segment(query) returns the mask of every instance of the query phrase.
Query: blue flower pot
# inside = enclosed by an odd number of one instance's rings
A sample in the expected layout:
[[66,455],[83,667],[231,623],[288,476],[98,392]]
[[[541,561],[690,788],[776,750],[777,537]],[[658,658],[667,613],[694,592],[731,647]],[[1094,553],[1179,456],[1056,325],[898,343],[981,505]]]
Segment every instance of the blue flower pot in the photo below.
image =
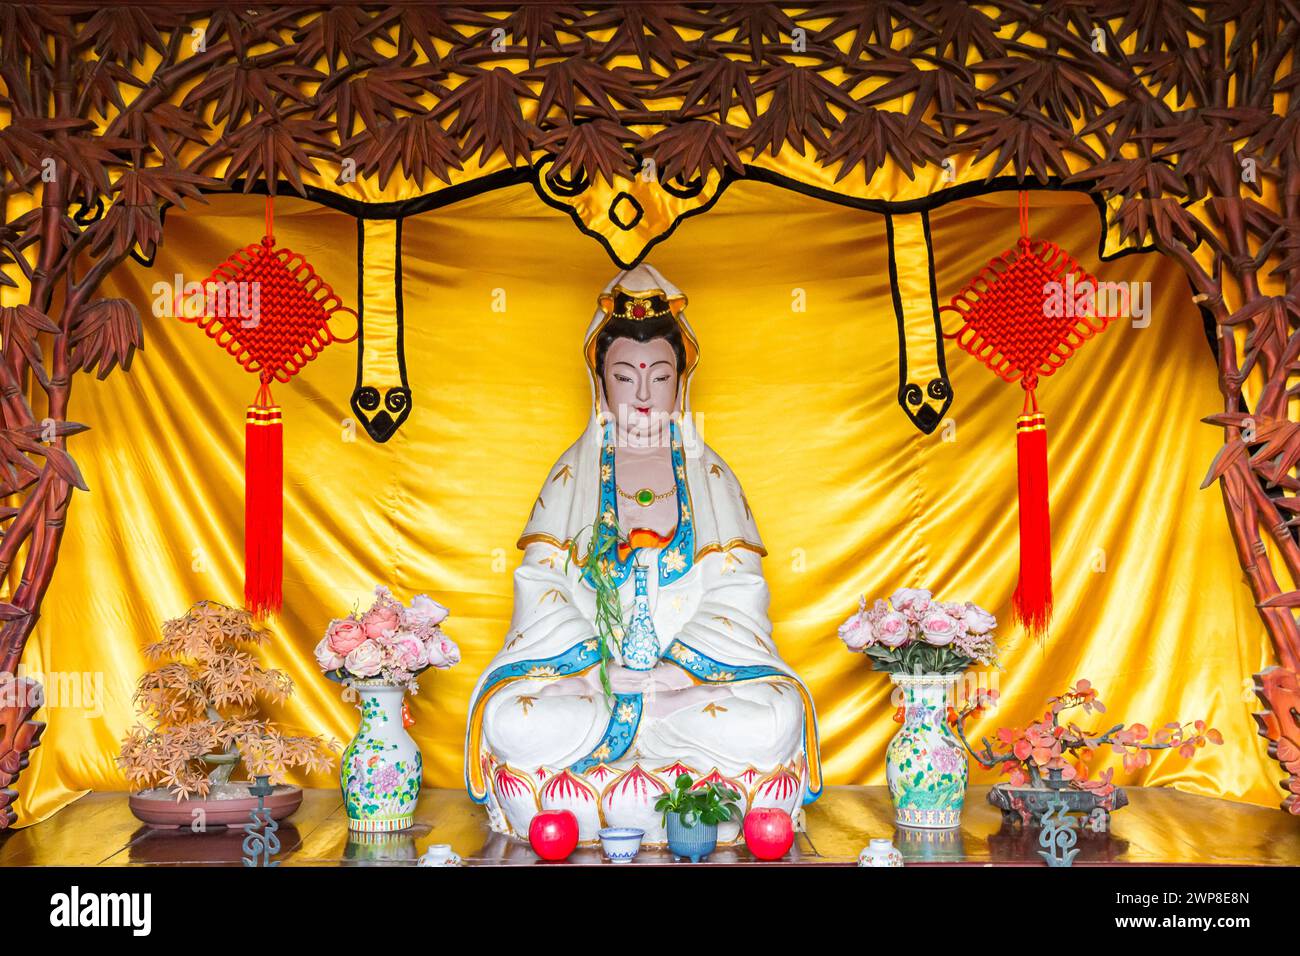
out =
[[697,822],[692,826],[686,826],[681,822],[679,814],[671,812],[667,814],[667,833],[668,847],[675,857],[688,858],[694,863],[702,862],[717,847],[717,825]]

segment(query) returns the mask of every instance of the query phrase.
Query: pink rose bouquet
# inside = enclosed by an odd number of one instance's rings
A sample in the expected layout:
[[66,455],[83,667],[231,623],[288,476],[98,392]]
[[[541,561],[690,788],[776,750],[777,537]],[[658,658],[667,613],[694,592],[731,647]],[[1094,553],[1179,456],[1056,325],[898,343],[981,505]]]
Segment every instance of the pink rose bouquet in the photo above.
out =
[[415,676],[429,667],[447,669],[460,661],[459,647],[442,632],[440,625],[448,615],[448,609],[424,595],[418,595],[407,605],[401,604],[385,586],[375,588],[375,600],[365,612],[354,611],[346,617],[330,621],[324,636],[315,649],[316,662],[330,678],[341,681],[377,679],[415,689]]
[[997,623],[993,615],[975,604],[937,601],[929,590],[903,587],[893,593],[888,601],[877,599],[870,607],[862,597],[857,610],[837,630],[849,650],[866,654],[877,669],[892,673],[958,673],[977,663],[996,667],[997,655],[994,632]]

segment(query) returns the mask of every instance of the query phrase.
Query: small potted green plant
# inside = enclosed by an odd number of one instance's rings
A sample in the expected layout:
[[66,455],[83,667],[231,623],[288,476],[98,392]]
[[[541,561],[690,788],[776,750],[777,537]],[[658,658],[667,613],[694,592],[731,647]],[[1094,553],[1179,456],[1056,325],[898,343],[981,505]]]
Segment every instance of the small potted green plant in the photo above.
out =
[[740,818],[739,793],[714,783],[694,788],[692,779],[687,773],[677,776],[674,788],[661,796],[655,804],[655,810],[662,812],[670,851],[678,858],[685,857],[696,863],[707,858],[716,847],[718,823]]

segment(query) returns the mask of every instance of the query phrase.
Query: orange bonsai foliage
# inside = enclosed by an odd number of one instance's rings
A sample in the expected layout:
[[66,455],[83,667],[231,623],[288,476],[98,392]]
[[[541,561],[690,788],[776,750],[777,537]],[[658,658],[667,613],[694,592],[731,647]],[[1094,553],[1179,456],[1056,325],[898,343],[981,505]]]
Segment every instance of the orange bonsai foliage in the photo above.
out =
[[249,779],[267,774],[273,783],[284,782],[286,769],[300,766],[312,771],[329,769],[336,743],[313,737],[289,735],[256,714],[259,699],[280,704],[292,694],[293,682],[283,671],[264,668],[249,648],[266,645],[269,633],[254,624],[251,613],[214,602],[200,601],[182,617],[165,622],[160,640],[145,647],[146,657],[161,664],[140,677],[133,701],[141,715],[154,721],[153,728],[138,723],[124,740],[117,761],[134,788],[166,787],[180,800],[193,796],[206,797],[214,785],[227,784],[236,765],[242,762]]
[[[1223,744],[1223,735],[1200,719],[1185,725],[1175,721],[1164,725],[1153,733],[1145,724],[1117,724],[1104,731],[1086,731],[1071,720],[1062,725],[1060,715],[1066,710],[1081,709],[1085,715],[1107,711],[1089,680],[1081,679],[1064,694],[1048,699],[1050,709],[1040,721],[1032,722],[1025,728],[1001,727],[996,732],[996,746],[983,737],[983,749],[976,751],[966,744],[968,750],[986,769],[1000,764],[1012,787],[1043,786],[1044,777],[1053,772],[1073,787],[1092,791],[1100,798],[1114,792],[1113,767],[1094,777],[1091,765],[1098,752],[1107,749],[1121,756],[1124,770],[1128,773],[1149,765],[1152,750],[1174,749],[1187,760],[1208,743]],[[964,743],[964,722],[976,711],[972,706],[958,713],[954,721]]]

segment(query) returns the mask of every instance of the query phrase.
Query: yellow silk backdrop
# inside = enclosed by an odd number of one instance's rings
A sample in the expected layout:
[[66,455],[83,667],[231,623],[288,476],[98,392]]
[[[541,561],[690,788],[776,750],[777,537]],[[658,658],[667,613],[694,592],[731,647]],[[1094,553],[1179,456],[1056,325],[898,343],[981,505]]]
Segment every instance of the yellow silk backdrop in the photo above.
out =
[[[1015,421],[1023,395],[954,347],[946,354],[956,396],[946,425],[930,437],[917,432],[897,405],[898,341],[890,299],[883,218],[760,183],[734,183],[710,212],[686,221],[648,260],[685,291],[703,353],[692,399],[707,440],[738,473],[766,540],[776,642],[815,694],[827,783],[884,783],[884,746],[895,730],[888,680],[841,646],[834,629],[857,603],[909,584],[986,605],[1006,621],[1016,573]],[[385,581],[403,598],[425,591],[453,609],[447,628],[464,652],[459,668],[425,675],[412,708],[428,786],[461,787],[464,719],[471,685],[501,642],[510,612],[514,544],[549,465],[584,427],[589,393],[579,344],[598,290],[616,271],[598,245],[521,184],[408,219],[404,224],[405,346],[414,410],[393,439],[381,446],[348,425],[356,346],[333,345],[290,385],[275,388],[285,419],[285,604],[267,660],[291,673],[297,693],[272,715],[288,725],[348,740],[357,714],[319,674],[310,654],[326,623]],[[1149,282],[1154,298],[1149,328],[1117,323],[1039,389],[1049,424],[1056,614],[1051,640],[1042,650],[1005,624],[1000,705],[979,723],[978,734],[1041,717],[1047,697],[1083,676],[1097,685],[1116,722],[1208,718],[1227,739],[1189,764],[1165,754],[1127,780],[1275,805],[1277,773],[1253,727],[1249,675],[1271,661],[1269,646],[1238,568],[1218,492],[1197,487],[1222,438],[1197,420],[1219,408],[1214,361],[1182,273],[1153,253],[1098,264],[1099,219],[1087,198],[1065,192],[1034,192],[1032,229],[1065,245],[1102,279]],[[146,315],[146,347],[129,374],[78,380],[70,417],[94,427],[71,443],[92,491],[76,497],[53,586],[24,663],[29,672],[103,675],[103,707],[49,707],[49,728],[23,779],[22,822],[42,818],[84,789],[124,789],[113,755],[131,721],[132,686],[145,664],[139,649],[166,619],[202,597],[237,603],[242,596],[243,412],[256,383],[194,327],[149,315],[154,281],[201,278],[231,250],[261,235],[261,198],[213,196],[210,205],[170,211],[156,266],[122,268],[104,293],[131,297]],[[931,214],[941,302],[1017,234],[1014,192],[946,205]],[[356,225],[352,217],[301,200],[278,201],[277,238],[306,255],[349,301],[355,301]],[[296,782],[328,788],[336,780],[323,774]]]

